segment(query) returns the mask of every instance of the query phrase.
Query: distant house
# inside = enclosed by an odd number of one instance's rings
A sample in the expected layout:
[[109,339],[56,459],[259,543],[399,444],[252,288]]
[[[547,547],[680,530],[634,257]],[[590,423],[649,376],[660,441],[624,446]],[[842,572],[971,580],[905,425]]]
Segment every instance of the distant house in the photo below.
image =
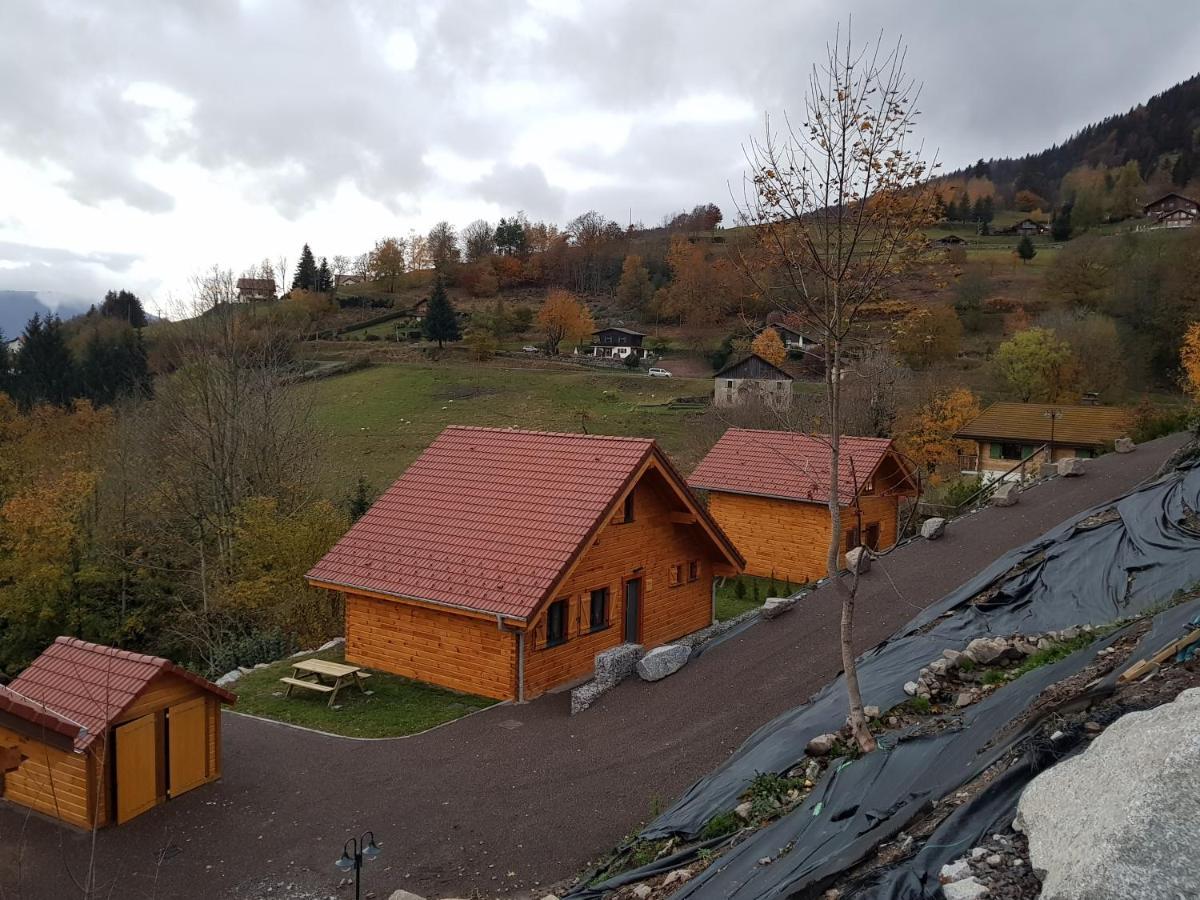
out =
[[1022,235],[1035,235],[1047,232],[1047,226],[1030,218],[1026,218],[1015,224],[1012,229],[1014,233]]
[[274,278],[254,278],[244,277],[237,280],[238,299],[242,301],[276,300],[275,282]]
[[346,658],[353,662],[461,691],[501,699],[522,701],[590,675],[596,653],[627,642],[653,648],[705,627],[713,621],[713,578],[740,573],[744,561],[652,439],[448,427],[308,574],[310,584],[345,593]]
[[963,245],[967,244],[966,240],[955,234],[951,234],[932,241],[933,246],[942,247],[944,248]]
[[956,439],[975,442],[975,452],[960,458],[960,468],[964,473],[995,477],[1016,467],[1023,460],[1032,460],[1031,464],[1073,457],[1090,458],[1108,450],[1117,438],[1127,434],[1130,413],[1125,409],[1092,404],[1051,404],[1008,402],[998,402],[991,405],[954,435]]
[[339,287],[348,286],[366,283],[368,279],[362,275],[350,273],[343,273],[335,276],[335,287]]
[[1178,212],[1184,213],[1181,218],[1169,218],[1164,224],[1179,222],[1190,225],[1200,214],[1200,202],[1177,193],[1170,192],[1143,206],[1143,214],[1148,218],[1160,222]]
[[[746,573],[799,583],[824,577],[830,536],[830,454],[827,436],[734,428],[727,431],[688,478],[689,487],[707,492],[709,511],[746,560]],[[900,498],[915,495],[916,485],[912,470],[895,451],[889,438],[842,437],[838,497],[841,509],[842,553],[859,546],[883,550],[897,541]]]
[[1185,208],[1180,208],[1164,212],[1155,217],[1154,224],[1160,227],[1169,228],[1178,228],[1189,227],[1195,224],[1200,216],[1196,211]]
[[4,799],[84,829],[122,823],[160,804],[221,777],[220,705],[236,701],[235,695],[167,660],[61,636],[6,687],[0,687],[0,760],[8,749],[19,759],[16,768],[0,774],[0,792]]
[[719,407],[729,407],[754,402],[760,402],[777,409],[789,408],[792,402],[794,377],[757,354],[752,353],[725,366],[714,377],[713,404]]
[[623,359],[631,355],[644,359],[648,354],[648,350],[642,347],[645,334],[629,329],[617,327],[608,327],[594,332],[593,337],[592,356],[597,357],[616,358]]
[[767,323],[756,331],[756,336],[769,328],[775,330],[788,350],[799,350],[806,349],[816,346],[818,342],[796,328],[782,322]]

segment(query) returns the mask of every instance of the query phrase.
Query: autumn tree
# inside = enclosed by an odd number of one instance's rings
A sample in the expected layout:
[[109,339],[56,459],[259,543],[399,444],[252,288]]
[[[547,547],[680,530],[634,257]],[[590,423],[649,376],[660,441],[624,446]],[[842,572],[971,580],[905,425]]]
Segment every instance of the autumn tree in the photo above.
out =
[[627,310],[642,313],[654,294],[648,271],[640,255],[631,254],[626,256],[622,266],[622,271],[616,294],[618,305]]
[[467,225],[462,232],[462,245],[465,257],[468,262],[477,262],[491,255],[496,252],[495,233],[490,223],[482,219],[478,219]]
[[396,237],[386,237],[377,241],[370,255],[368,265],[373,278],[388,280],[388,293],[394,293],[397,279],[404,274],[406,266],[404,240]]
[[893,342],[897,351],[908,365],[915,369],[926,369],[935,364],[953,359],[957,354],[961,343],[962,325],[955,311],[951,307],[941,306],[933,308],[922,308],[909,313],[896,327]]
[[954,308],[964,328],[973,332],[979,330],[982,324],[983,304],[991,290],[991,281],[981,269],[969,268],[957,281],[954,289],[955,295]]
[[721,319],[725,298],[715,268],[706,260],[704,250],[699,245],[689,242],[685,237],[677,235],[671,239],[667,260],[672,276],[670,283],[666,286],[664,314],[693,325],[712,325]]
[[1200,402],[1200,322],[1193,322],[1188,327],[1184,335],[1181,347],[1180,356],[1181,367],[1183,375],[1184,386],[1194,401]]
[[441,270],[459,261],[461,254],[457,233],[451,224],[445,220],[434,225],[430,230],[426,238],[427,252],[432,265],[437,269]]
[[456,312],[447,294],[443,276],[439,275],[435,280],[432,293],[428,301],[426,313],[422,323],[422,332],[426,339],[437,342],[439,348],[443,347],[446,341],[459,341],[461,337]]
[[1076,360],[1080,361],[1078,372],[1078,386],[1081,391],[1098,393],[1111,397],[1118,395],[1125,384],[1129,355],[1125,351],[1115,320],[1102,313],[1078,308],[1054,310],[1039,317],[1038,325],[1051,331],[1069,346]]
[[1043,208],[1047,205],[1047,201],[1032,190],[1024,189],[1016,192],[1014,202],[1017,209],[1023,212],[1032,212]]
[[768,327],[763,329],[754,339],[750,346],[752,352],[776,366],[781,366],[787,357],[787,350],[777,331],[773,328]]
[[767,124],[766,134],[749,145],[750,167],[741,214],[756,234],[755,252],[742,255],[744,267],[760,295],[770,299],[807,329],[824,349],[826,426],[829,432],[829,542],[825,569],[841,598],[841,652],[849,703],[849,724],[856,741],[865,752],[876,745],[864,718],[853,640],[855,586],[839,577],[843,531],[840,486],[843,467],[841,440],[844,419],[842,385],[847,351],[858,338],[860,314],[866,304],[881,297],[894,280],[919,260],[924,248],[924,230],[933,220],[933,192],[925,189],[930,168],[912,144],[917,87],[904,72],[904,47],[889,49],[877,43],[857,50],[848,33],[829,48],[823,65],[813,67],[802,116],[780,131]]
[[1067,343],[1045,328],[1030,328],[1016,334],[998,347],[994,359],[995,371],[1008,392],[1022,402],[1058,402],[1076,393],[1079,371],[1078,362]]
[[561,344],[577,345],[583,342],[596,330],[590,311],[573,293],[559,289],[550,290],[537,315],[537,322],[545,337],[546,351],[552,355],[558,355]]
[[897,438],[898,449],[923,468],[932,485],[959,469],[958,456],[971,451],[973,445],[969,442],[955,440],[953,436],[964,426],[980,414],[980,404],[977,396],[967,388],[958,387],[938,391],[902,422]]

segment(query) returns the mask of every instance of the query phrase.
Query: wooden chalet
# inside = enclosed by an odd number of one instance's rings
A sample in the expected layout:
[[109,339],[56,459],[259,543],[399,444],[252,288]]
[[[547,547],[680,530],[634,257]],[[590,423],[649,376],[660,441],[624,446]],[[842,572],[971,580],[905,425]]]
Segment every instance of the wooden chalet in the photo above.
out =
[[[802,582],[824,577],[830,537],[830,466],[828,441],[824,436],[787,432],[732,428],[725,433],[688,479],[689,487],[707,493],[709,512],[745,557],[747,574]],[[839,479],[843,553],[857,546],[885,549],[897,541],[900,498],[916,495],[916,481],[912,469],[896,452],[889,438],[842,437]]]
[[719,407],[727,407],[759,402],[776,409],[786,409],[792,405],[794,376],[757,354],[752,353],[724,366],[714,377],[713,404]]
[[740,572],[744,561],[653,440],[454,426],[445,430],[308,574],[309,583],[345,594],[346,658],[354,663],[478,695],[521,701],[590,676],[596,653],[627,642],[654,648],[712,623],[714,578]]
[[1110,449],[1117,438],[1127,434],[1131,416],[1127,409],[1093,404],[1055,404],[998,402],[991,405],[954,435],[955,439],[974,442],[975,452],[960,457],[960,469],[966,474],[999,475],[1037,454],[1039,462],[1075,457],[1091,458]]
[[276,299],[276,286],[274,278],[263,278],[241,277],[237,282],[238,299],[242,301],[272,301]]
[[75,826],[90,828],[123,823],[163,802],[219,778],[221,770],[220,704],[236,702],[235,695],[166,660],[61,636],[7,687],[0,687],[0,797]]
[[1174,221],[1181,221],[1190,224],[1200,213],[1200,202],[1175,192],[1170,192],[1145,205],[1142,212],[1145,216],[1158,222],[1167,223]]
[[593,332],[592,355],[596,357],[618,358],[623,359],[631,355],[644,359],[648,354],[648,350],[643,347],[644,333],[620,327],[609,327]]

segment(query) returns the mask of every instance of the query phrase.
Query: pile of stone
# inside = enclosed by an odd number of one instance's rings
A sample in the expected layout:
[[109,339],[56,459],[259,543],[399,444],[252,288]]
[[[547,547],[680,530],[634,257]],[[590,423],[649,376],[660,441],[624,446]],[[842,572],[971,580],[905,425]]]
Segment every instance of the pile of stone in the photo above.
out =
[[645,649],[639,644],[626,643],[597,654],[594,661],[594,676],[592,680],[571,690],[571,701],[570,714],[574,715],[587,709],[595,700],[634,673]]
[[1049,649],[1060,643],[1070,641],[1093,630],[1090,625],[1032,635],[1016,635],[1008,637],[986,637],[973,639],[964,650],[947,649],[940,655],[921,668],[916,679],[905,684],[904,691],[909,697],[919,697],[931,700],[952,700],[956,707],[965,707],[973,703],[996,686],[982,683],[982,675],[976,667],[1001,667],[1018,662],[1041,651]]
[[991,900],[1022,900],[1038,896],[1041,889],[1041,883],[1030,864],[1024,839],[1018,834],[994,834],[963,857],[942,867],[940,877],[943,892],[947,900],[974,900],[979,897]]

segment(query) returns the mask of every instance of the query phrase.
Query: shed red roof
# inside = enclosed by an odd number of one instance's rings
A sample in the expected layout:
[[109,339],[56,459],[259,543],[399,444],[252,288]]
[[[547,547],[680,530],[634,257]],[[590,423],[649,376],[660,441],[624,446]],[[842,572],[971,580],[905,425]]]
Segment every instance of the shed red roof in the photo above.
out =
[[[308,574],[309,580],[329,586],[358,589],[524,619],[537,609],[646,461],[655,455],[683,498],[724,541],[719,529],[694,501],[686,487],[650,439],[449,426]],[[737,558],[730,544],[724,550]]]
[[[688,483],[692,488],[747,494],[818,503],[828,503],[830,474],[828,437],[819,435],[765,430],[730,428],[721,438],[690,476]],[[842,504],[850,504],[892,447],[890,439],[843,436],[840,443],[839,494]]]
[[76,748],[84,749],[127,708],[149,683],[160,674],[170,673],[190,681],[228,703],[236,702],[235,695],[165,659],[60,636],[10,684],[11,690],[36,704],[43,704],[57,715],[82,725],[87,730],[76,738]]
[[4,712],[23,720],[38,729],[45,729],[67,737],[73,741],[79,736],[82,726],[67,719],[45,706],[30,699],[5,686],[0,686],[0,712]]

